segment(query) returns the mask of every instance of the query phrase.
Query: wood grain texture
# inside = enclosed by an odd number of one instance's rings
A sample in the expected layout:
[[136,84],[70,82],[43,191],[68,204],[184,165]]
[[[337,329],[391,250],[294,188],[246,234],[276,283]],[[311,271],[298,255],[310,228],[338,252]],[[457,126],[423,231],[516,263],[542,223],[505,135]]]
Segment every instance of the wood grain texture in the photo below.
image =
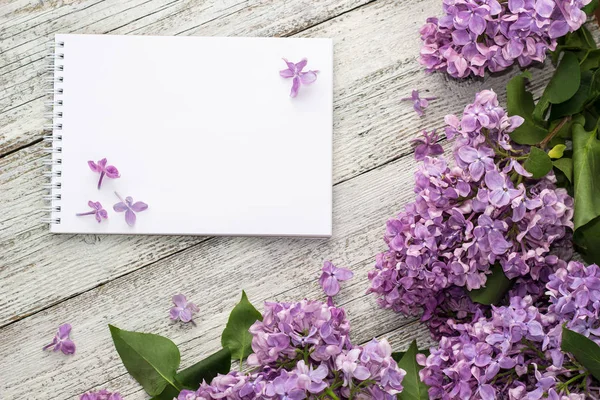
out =
[[[357,276],[343,288],[337,301],[348,310],[355,344],[385,335],[399,351],[416,337],[421,347],[431,344],[427,331],[415,321],[377,308],[373,297],[364,294],[368,286],[367,273],[374,261],[374,255],[386,247],[381,239],[385,221],[413,197],[412,180],[415,163],[410,152],[410,140],[421,129],[443,128],[443,115],[460,112],[478,90],[494,88],[504,100],[504,86],[517,69],[498,76],[459,81],[424,73],[416,61],[420,44],[417,31],[427,16],[440,14],[440,0],[399,1],[395,0],[268,0],[264,1],[220,0],[17,0],[0,5],[0,278],[0,399],[74,399],[83,392],[97,387],[118,390],[129,399],[148,398],[123,368],[111,343],[107,326],[109,322],[125,329],[153,332],[170,337],[181,347],[183,368],[220,347],[219,337],[231,308],[244,288],[257,306],[265,300],[296,300],[302,298],[322,298],[316,281],[323,258],[352,268]],[[330,240],[290,239],[51,235],[40,221],[42,216],[43,152],[43,88],[45,43],[57,32],[162,35],[330,37],[334,39],[334,235]],[[182,292],[201,305],[196,327],[173,324],[167,319],[171,295]],[[78,351],[71,357],[41,351],[41,347],[50,341],[59,323],[72,322]],[[414,87],[438,97],[423,119],[416,117],[410,103],[400,102]],[[553,70],[548,64],[544,69],[534,68],[531,88],[537,96]]]

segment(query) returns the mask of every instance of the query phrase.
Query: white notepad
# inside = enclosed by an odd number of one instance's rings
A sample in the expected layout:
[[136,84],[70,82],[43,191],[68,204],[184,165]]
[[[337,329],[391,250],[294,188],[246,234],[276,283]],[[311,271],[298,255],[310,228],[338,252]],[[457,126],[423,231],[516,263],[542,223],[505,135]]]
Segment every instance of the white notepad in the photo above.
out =
[[[53,142],[51,231],[58,233],[234,235],[300,236],[327,237],[332,233],[332,41],[327,39],[168,37],[91,35],[61,35],[55,37]],[[296,63],[305,57],[308,62],[303,71],[318,70],[317,81],[300,87],[297,97],[289,97],[293,79],[280,76],[279,71],[288,68],[282,58]],[[126,224],[125,213],[112,209],[119,200],[114,192],[148,204],[148,209],[137,213],[134,226]],[[120,178],[104,178],[100,190],[97,185],[100,174],[91,170],[87,162],[104,159],[119,170]],[[76,216],[91,211],[87,201],[101,202],[109,217],[98,224],[93,215]]]

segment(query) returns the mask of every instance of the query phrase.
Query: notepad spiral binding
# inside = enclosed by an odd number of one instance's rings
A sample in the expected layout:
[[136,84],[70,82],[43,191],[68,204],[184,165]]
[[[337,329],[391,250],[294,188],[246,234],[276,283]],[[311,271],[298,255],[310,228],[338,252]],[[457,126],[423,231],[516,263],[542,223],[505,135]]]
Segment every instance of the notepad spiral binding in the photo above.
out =
[[48,76],[46,79],[48,99],[45,104],[46,108],[46,116],[48,123],[43,129],[47,133],[42,140],[50,145],[43,150],[50,156],[44,163],[49,169],[44,174],[49,180],[44,186],[47,192],[44,196],[44,199],[48,205],[43,210],[48,214],[43,218],[43,222],[50,224],[60,224],[61,220],[60,216],[61,210],[62,144],[63,112],[64,77],[62,75],[64,68],[64,53],[65,43],[62,41],[55,40],[48,44],[48,59],[47,68]]

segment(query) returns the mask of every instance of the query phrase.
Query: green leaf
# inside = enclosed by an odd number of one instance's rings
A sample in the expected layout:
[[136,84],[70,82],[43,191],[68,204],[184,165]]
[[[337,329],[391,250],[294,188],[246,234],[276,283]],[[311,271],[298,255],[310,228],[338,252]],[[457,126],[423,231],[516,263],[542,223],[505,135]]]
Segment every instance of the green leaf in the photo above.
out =
[[418,352],[416,340],[413,341],[398,363],[399,367],[406,371],[406,375],[402,381],[403,391],[398,395],[398,399],[403,400],[429,400],[428,391],[428,387],[420,379],[419,372],[423,367],[416,362],[416,356]]
[[507,85],[507,111],[510,116],[518,115],[524,118],[530,117],[535,107],[532,93],[526,90],[526,86],[527,80],[531,79],[531,74],[528,70],[512,78]]
[[575,200],[574,230],[576,230],[588,223],[600,215],[600,142],[597,137],[597,133],[596,129],[590,132],[586,131],[580,124],[575,124],[572,129],[573,139],[573,177]]
[[554,120],[566,116],[576,114],[583,110],[590,97],[593,75],[591,71],[586,71],[581,74],[580,86],[574,96],[565,102],[553,105],[551,112],[550,120]]
[[600,264],[600,217],[598,217],[576,230],[574,236],[574,241],[577,246],[578,251],[581,253],[585,261],[591,264]]
[[117,351],[126,369],[141,385],[148,394],[152,396],[159,395],[168,384],[180,392],[181,387],[175,380],[176,372],[180,362],[180,353],[176,345],[170,340],[159,335],[127,331],[109,325],[112,338]]
[[472,301],[482,304],[487,305],[497,304],[501,300],[512,285],[513,282],[506,277],[501,265],[495,264],[491,269],[491,274],[487,275],[487,280],[485,286],[479,289],[469,291],[468,293]]
[[535,145],[540,143],[548,134],[548,130],[537,125],[533,122],[531,120],[525,119],[522,125],[515,129],[510,135],[512,140],[519,144],[528,145]]
[[537,147],[531,147],[530,152],[528,157],[525,161],[523,165],[526,170],[532,174],[534,179],[539,179],[543,177],[548,174],[552,168],[553,164],[549,156],[546,152],[542,150]]
[[262,316],[248,300],[245,292],[243,290],[241,300],[234,308],[231,313],[225,329],[222,334],[221,339],[222,346],[230,350],[232,358],[241,362],[252,352],[251,344],[252,336],[247,329],[258,320],[262,320]]
[[581,77],[579,62],[576,55],[572,52],[566,51],[563,56],[559,64],[550,81],[546,87],[543,94],[535,108],[533,115],[535,120],[540,121],[544,120],[544,117],[549,104],[555,104],[562,103],[570,99],[579,89]]
[[561,158],[554,161],[553,162],[553,166],[559,170],[564,173],[568,180],[572,183],[573,179],[573,160],[570,158]]
[[588,50],[584,59],[580,63],[580,67],[581,71],[588,72],[593,69],[597,69],[600,65],[600,49],[595,49],[593,50]]
[[[599,0],[592,0],[591,2],[582,8],[582,9],[586,14],[586,15],[590,16],[594,14],[594,12],[598,6],[599,2]],[[584,26],[581,27],[584,28]]]
[[[205,359],[177,373],[175,378],[184,388],[195,391],[203,380],[210,383],[217,374],[226,374],[230,371],[231,365],[231,352],[227,349],[222,349],[211,355]],[[167,386],[161,394],[152,398],[152,400],[171,400],[177,397],[180,391],[171,386]]]
[[548,156],[551,158],[556,159],[563,157],[564,150],[566,149],[566,145],[562,144],[557,144],[548,152]]
[[568,352],[572,354],[578,362],[588,370],[596,379],[600,379],[600,347],[590,339],[576,332],[570,330],[563,326],[561,348],[564,352]]

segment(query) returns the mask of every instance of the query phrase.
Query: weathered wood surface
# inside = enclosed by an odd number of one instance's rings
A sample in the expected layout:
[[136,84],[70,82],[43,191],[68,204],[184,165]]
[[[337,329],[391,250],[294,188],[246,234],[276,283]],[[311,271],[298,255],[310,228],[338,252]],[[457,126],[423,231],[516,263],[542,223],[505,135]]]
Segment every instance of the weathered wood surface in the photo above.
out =
[[[445,113],[458,113],[479,89],[493,88],[501,94],[510,74],[485,79],[454,81],[439,75],[426,75],[416,62],[419,46],[418,29],[427,16],[440,13],[440,0],[401,1],[393,0],[298,0],[294,1],[186,0],[182,1],[18,0],[0,6],[0,399],[73,399],[86,390],[104,387],[121,392],[128,399],[146,399],[138,385],[126,374],[109,339],[108,322],[124,328],[158,333],[171,338],[181,347],[184,367],[219,348],[219,336],[230,309],[244,288],[255,305],[263,301],[322,297],[316,281],[322,260],[328,259],[356,270],[356,277],[343,288],[338,301],[348,309],[356,343],[385,335],[400,350],[416,337],[422,346],[431,343],[428,334],[414,320],[377,309],[374,298],[364,294],[368,284],[366,276],[375,254],[385,248],[381,238],[385,221],[412,198],[412,177],[415,166],[408,141],[421,129],[442,128]],[[330,37],[334,39],[334,236],[329,240],[68,235],[51,235],[41,221],[43,170],[43,86],[45,45],[55,32],[164,35]],[[201,305],[196,327],[171,324],[167,317],[172,294],[182,292]],[[72,322],[78,351],[71,357],[41,352],[41,347],[51,339],[58,324]],[[398,101],[414,87],[439,97],[421,120],[409,104]],[[538,92],[553,68],[534,71],[533,90]]]

